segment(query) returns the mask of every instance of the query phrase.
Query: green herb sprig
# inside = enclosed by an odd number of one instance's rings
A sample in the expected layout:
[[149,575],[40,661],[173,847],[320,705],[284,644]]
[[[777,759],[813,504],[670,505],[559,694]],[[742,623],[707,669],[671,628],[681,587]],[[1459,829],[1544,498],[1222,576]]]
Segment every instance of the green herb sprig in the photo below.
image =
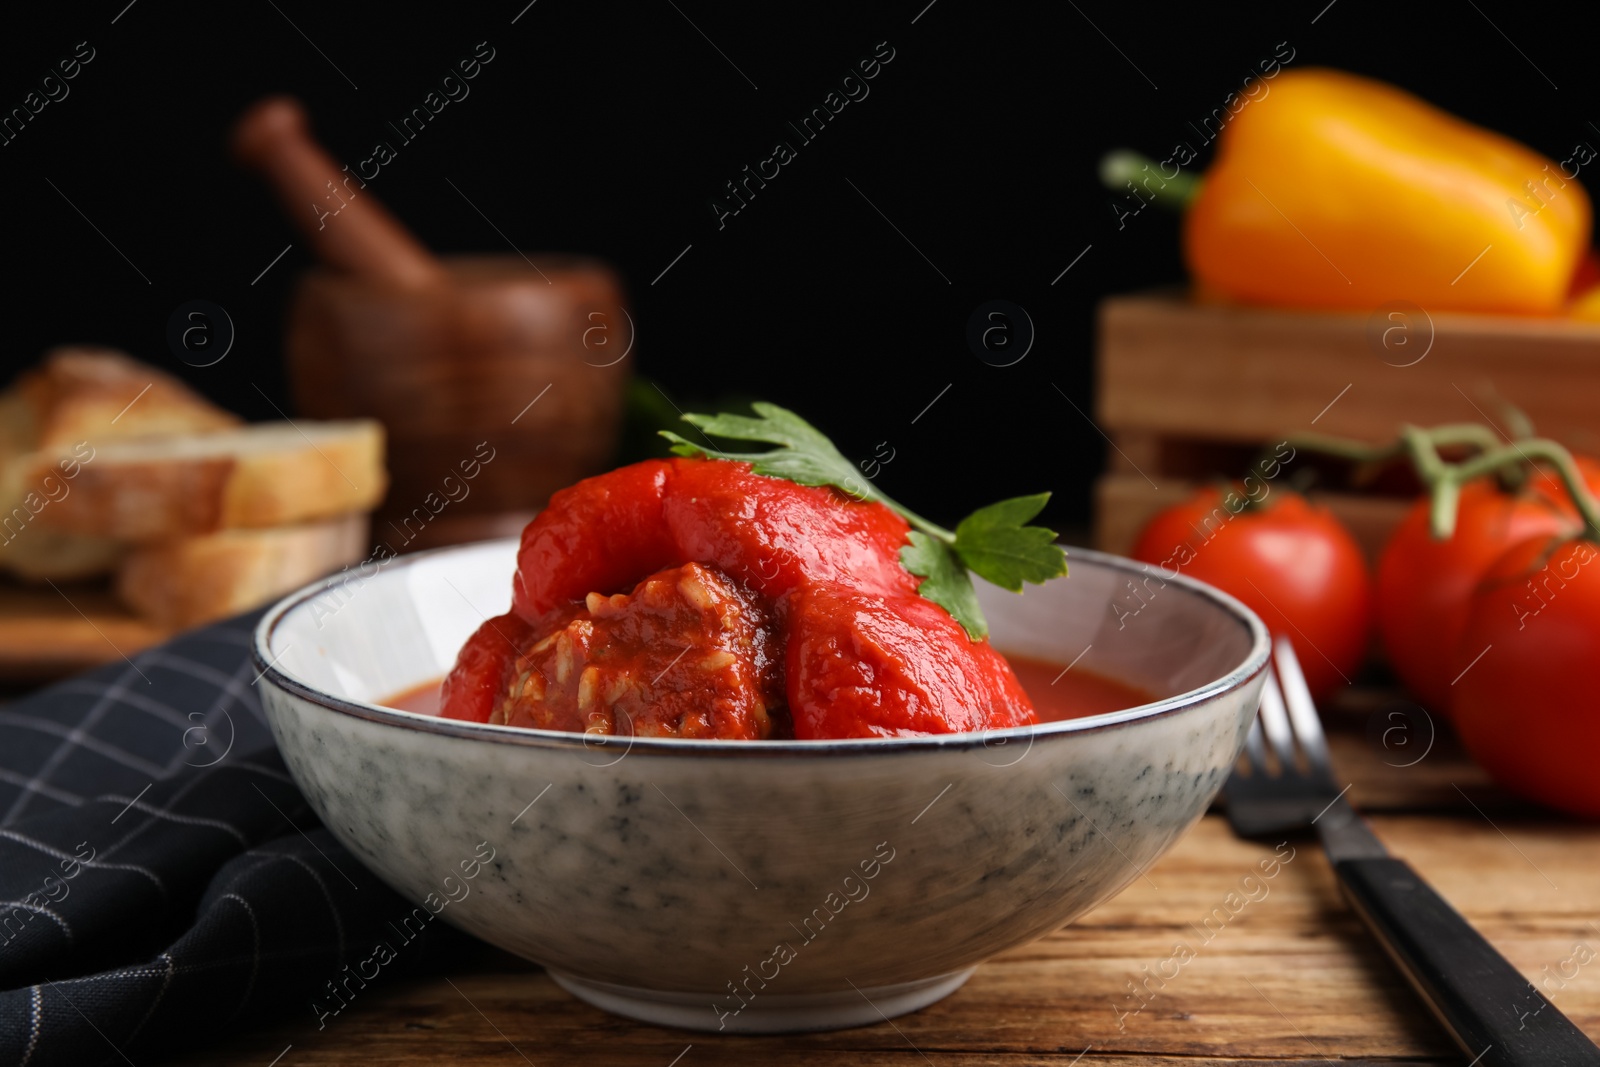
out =
[[[913,528],[900,552],[901,564],[912,574],[922,578],[917,593],[944,608],[976,642],[988,636],[988,626],[979,605],[969,571],[1013,592],[1021,592],[1025,583],[1039,584],[1068,573],[1066,551],[1055,543],[1056,533],[1043,527],[1027,525],[1045,507],[1049,492],[1014,498],[981,508],[962,520],[952,532],[905,508],[859,476],[856,468],[824,434],[792,412],[764,401],[751,404],[756,416],[687,414],[682,417],[709,438],[703,446],[670,431],[660,431],[678,455],[749,462],[756,473],[810,486],[834,486],[859,499],[877,502],[900,514]],[[772,445],[770,449],[747,452],[724,451],[710,446],[710,437]]]

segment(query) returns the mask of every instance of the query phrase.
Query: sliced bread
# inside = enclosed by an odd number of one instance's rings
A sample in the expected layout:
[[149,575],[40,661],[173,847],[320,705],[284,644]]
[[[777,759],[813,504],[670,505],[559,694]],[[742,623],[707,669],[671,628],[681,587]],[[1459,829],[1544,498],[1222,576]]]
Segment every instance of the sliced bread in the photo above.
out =
[[28,409],[20,420],[24,428],[23,451],[66,449],[83,440],[96,441],[163,434],[208,432],[241,426],[243,420],[204,399],[175,377],[114,350],[91,346],[62,346],[47,352],[42,366],[20,377],[11,391]]
[[90,451],[87,441],[103,442],[161,434],[207,433],[241,426],[241,420],[198,395],[174,377],[110,349],[90,346],[63,346],[48,352],[42,365],[21,375],[13,386],[0,395],[0,567],[28,580],[75,580],[113,572],[126,546],[112,538],[50,529],[34,520],[73,488],[65,475],[74,465],[38,461],[40,455],[64,455],[76,449],[78,459]]
[[[212,433],[163,436],[121,441],[90,440],[92,455],[81,459],[67,495],[40,512],[35,521],[43,527],[66,533],[145,543],[201,535],[227,529],[275,526],[370,509],[380,501],[386,489],[382,425],[369,419],[337,422],[290,422],[257,424]],[[31,479],[41,479],[62,461],[59,455],[42,451],[15,461]]]
[[250,610],[366,556],[369,537],[367,516],[352,514],[312,523],[266,529],[236,529],[208,535],[134,547],[123,560],[117,574],[116,589],[121,599],[139,615],[170,628],[187,628]]
[[127,551],[127,543],[113,539],[67,534],[37,527],[18,531],[13,537],[11,533],[17,508],[4,517],[4,532],[0,532],[0,565],[18,577],[31,582],[74,581],[112,574]]

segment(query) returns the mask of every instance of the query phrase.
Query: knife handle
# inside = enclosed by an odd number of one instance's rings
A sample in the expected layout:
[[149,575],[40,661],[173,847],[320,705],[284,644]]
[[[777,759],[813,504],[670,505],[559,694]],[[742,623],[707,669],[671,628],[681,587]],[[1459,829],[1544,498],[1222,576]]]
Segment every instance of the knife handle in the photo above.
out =
[[1600,1050],[1406,863],[1393,857],[1338,860],[1334,866],[1345,893],[1354,908],[1477,1067],[1600,1067]]

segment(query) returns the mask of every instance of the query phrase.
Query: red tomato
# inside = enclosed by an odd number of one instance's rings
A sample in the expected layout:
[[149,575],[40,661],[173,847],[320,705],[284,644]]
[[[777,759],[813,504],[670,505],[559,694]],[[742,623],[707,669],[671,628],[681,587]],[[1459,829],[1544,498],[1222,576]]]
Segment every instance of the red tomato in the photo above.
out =
[[[1372,612],[1371,582],[1361,551],[1350,534],[1328,510],[1286,490],[1279,490],[1257,508],[1244,509],[1245,497],[1205,487],[1187,501],[1159,513],[1143,530],[1131,554],[1135,558],[1209,583],[1238,598],[1259,615],[1273,633],[1285,635],[1293,642],[1314,697],[1324,695],[1355,674],[1367,650]],[[1136,613],[1144,601],[1137,590],[1129,592],[1125,611]],[[1126,625],[1134,624],[1124,611],[1116,612]]]
[[[1377,580],[1377,622],[1386,655],[1411,693],[1431,709],[1449,714],[1453,681],[1459,669],[1453,659],[1465,625],[1469,599],[1486,569],[1515,544],[1528,539],[1577,531],[1577,511],[1554,474],[1539,473],[1517,494],[1506,493],[1489,477],[1463,486],[1453,537],[1439,542],[1429,532],[1429,500],[1419,500],[1395,529],[1379,561]],[[1591,488],[1600,488],[1600,464],[1579,457],[1578,467]]]
[[1452,666],[1460,676],[1454,687],[1454,722],[1470,754],[1502,785],[1532,799],[1576,815],[1600,819],[1600,690],[1593,685],[1594,664],[1600,661],[1600,567],[1592,563],[1600,553],[1588,540],[1537,538],[1516,545],[1492,565],[1471,600],[1467,622]]

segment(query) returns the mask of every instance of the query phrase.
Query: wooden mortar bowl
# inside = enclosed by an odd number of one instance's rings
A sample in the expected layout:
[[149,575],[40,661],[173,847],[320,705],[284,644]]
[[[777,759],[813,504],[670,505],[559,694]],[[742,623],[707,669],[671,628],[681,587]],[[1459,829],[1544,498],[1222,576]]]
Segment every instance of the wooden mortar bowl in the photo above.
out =
[[596,261],[572,256],[475,256],[446,258],[441,283],[405,289],[345,271],[314,268],[301,280],[289,313],[286,347],[294,403],[310,418],[374,417],[387,427],[391,485],[374,530],[398,551],[514,531],[557,490],[606,467],[618,440],[634,332],[617,275]]

